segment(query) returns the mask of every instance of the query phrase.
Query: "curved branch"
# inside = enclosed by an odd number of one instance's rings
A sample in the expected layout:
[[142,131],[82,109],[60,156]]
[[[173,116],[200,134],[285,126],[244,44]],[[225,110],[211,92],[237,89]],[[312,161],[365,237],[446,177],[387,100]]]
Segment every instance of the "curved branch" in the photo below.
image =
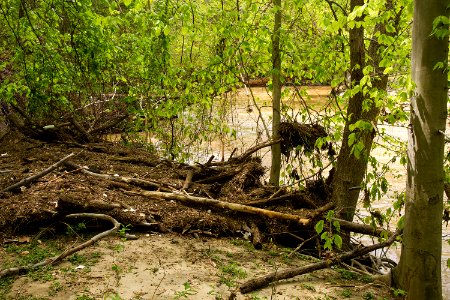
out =
[[72,214],[65,216],[68,218],[94,218],[109,221],[115,226],[113,228],[96,235],[87,241],[73,248],[68,249],[59,255],[51,258],[48,258],[38,263],[19,267],[14,267],[2,270],[0,270],[0,278],[4,277],[23,273],[41,267],[48,265],[54,265],[58,263],[68,256],[89,246],[101,239],[119,230],[120,224],[117,220],[107,215],[102,214],[86,213],[81,213],[77,214]]

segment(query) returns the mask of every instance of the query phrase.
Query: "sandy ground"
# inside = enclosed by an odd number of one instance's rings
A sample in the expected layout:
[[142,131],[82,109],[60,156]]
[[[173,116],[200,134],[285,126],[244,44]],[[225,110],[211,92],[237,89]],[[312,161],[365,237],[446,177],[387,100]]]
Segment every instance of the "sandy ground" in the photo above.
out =
[[[51,270],[51,274],[33,280],[32,276],[21,276],[14,283],[6,299],[66,299],[70,300],[103,299],[227,299],[238,284],[254,277],[278,270],[310,263],[303,257],[286,258],[292,250],[269,245],[262,250],[254,250],[250,243],[242,239],[204,239],[172,234],[141,234],[137,240],[123,240],[113,235],[91,247],[84,249],[73,257]],[[247,295],[237,294],[237,299],[391,299],[388,288],[382,284],[343,279],[342,273],[332,270],[324,270],[297,277]],[[3,258],[11,256],[1,249]],[[24,298],[31,295],[35,298]]]

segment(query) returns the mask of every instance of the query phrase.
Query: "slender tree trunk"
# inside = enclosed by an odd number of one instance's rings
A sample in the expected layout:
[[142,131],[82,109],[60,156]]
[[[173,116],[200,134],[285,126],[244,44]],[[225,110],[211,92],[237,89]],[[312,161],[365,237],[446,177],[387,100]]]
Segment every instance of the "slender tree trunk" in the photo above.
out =
[[[280,34],[282,13],[281,10],[281,0],[272,0],[275,7],[275,17],[272,44],[273,82],[273,89],[272,98],[273,111],[272,118],[273,116],[272,129],[272,138],[275,140],[279,139],[279,127],[281,118],[280,115],[281,91],[282,86],[281,81],[281,66],[280,43]],[[279,184],[280,173],[281,165],[281,147],[280,142],[276,144],[272,145],[271,151],[272,155],[272,160],[270,176],[270,184],[278,186]]]
[[431,34],[433,21],[440,15],[448,15],[447,5],[448,1],[435,0],[423,1],[415,0],[413,31],[412,62],[412,77],[416,85],[415,92],[411,101],[411,120],[408,132],[408,172],[406,192],[406,206],[402,250],[399,265],[394,271],[393,278],[396,285],[407,292],[408,299],[421,300],[431,299],[436,300],[442,299],[441,264],[442,238],[442,228],[441,219],[443,207],[443,196],[444,174],[443,167],[444,145],[444,135],[447,111],[447,72],[442,69],[433,69],[438,62],[443,62],[446,68],[448,64],[448,39],[439,39]]

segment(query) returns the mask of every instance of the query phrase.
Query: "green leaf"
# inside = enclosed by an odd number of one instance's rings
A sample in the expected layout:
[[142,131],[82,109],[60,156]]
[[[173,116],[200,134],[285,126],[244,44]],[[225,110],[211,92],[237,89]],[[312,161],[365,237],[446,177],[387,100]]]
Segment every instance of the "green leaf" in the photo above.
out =
[[335,245],[340,249],[342,246],[342,237],[339,235],[335,234],[333,238],[334,240]]
[[336,229],[336,231],[340,232],[340,225],[339,221],[335,220],[334,222],[333,220],[333,225]]
[[325,242],[324,247],[324,249],[332,250],[332,241],[331,239],[327,239]]
[[404,227],[404,216],[401,216],[397,223],[397,228],[399,229],[403,229]]
[[323,231],[324,224],[324,220],[320,220],[320,221],[316,223],[315,228],[315,229],[318,235],[319,234]]

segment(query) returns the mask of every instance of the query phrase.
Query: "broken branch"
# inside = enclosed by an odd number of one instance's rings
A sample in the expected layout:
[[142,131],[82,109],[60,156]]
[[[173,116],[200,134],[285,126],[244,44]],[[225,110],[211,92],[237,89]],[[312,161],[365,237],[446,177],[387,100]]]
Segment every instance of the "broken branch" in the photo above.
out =
[[68,159],[74,155],[74,153],[71,153],[48,168],[41,172],[37,174],[24,179],[2,190],[2,192],[6,192],[12,190],[13,190],[22,186],[27,185],[46,175],[52,171],[57,168],[62,164]]
[[175,192],[171,193],[158,192],[154,191],[124,191],[124,193],[145,196],[145,197],[169,200],[175,200],[185,204],[190,204],[205,205],[214,207],[222,209],[227,209],[240,212],[264,216],[270,218],[274,218],[288,221],[292,221],[304,226],[310,224],[311,219],[302,217],[297,215],[282,213],[274,211],[239,204],[221,201],[207,198],[192,196]]
[[358,247],[355,249],[330,259],[300,267],[270,273],[264,276],[252,279],[240,285],[239,289],[241,293],[245,294],[267,286],[271,283],[277,281],[290,278],[318,270],[327,268],[353,258],[361,256],[378,249],[391,245],[399,234],[401,232],[397,231],[388,239],[384,242],[364,247]]

